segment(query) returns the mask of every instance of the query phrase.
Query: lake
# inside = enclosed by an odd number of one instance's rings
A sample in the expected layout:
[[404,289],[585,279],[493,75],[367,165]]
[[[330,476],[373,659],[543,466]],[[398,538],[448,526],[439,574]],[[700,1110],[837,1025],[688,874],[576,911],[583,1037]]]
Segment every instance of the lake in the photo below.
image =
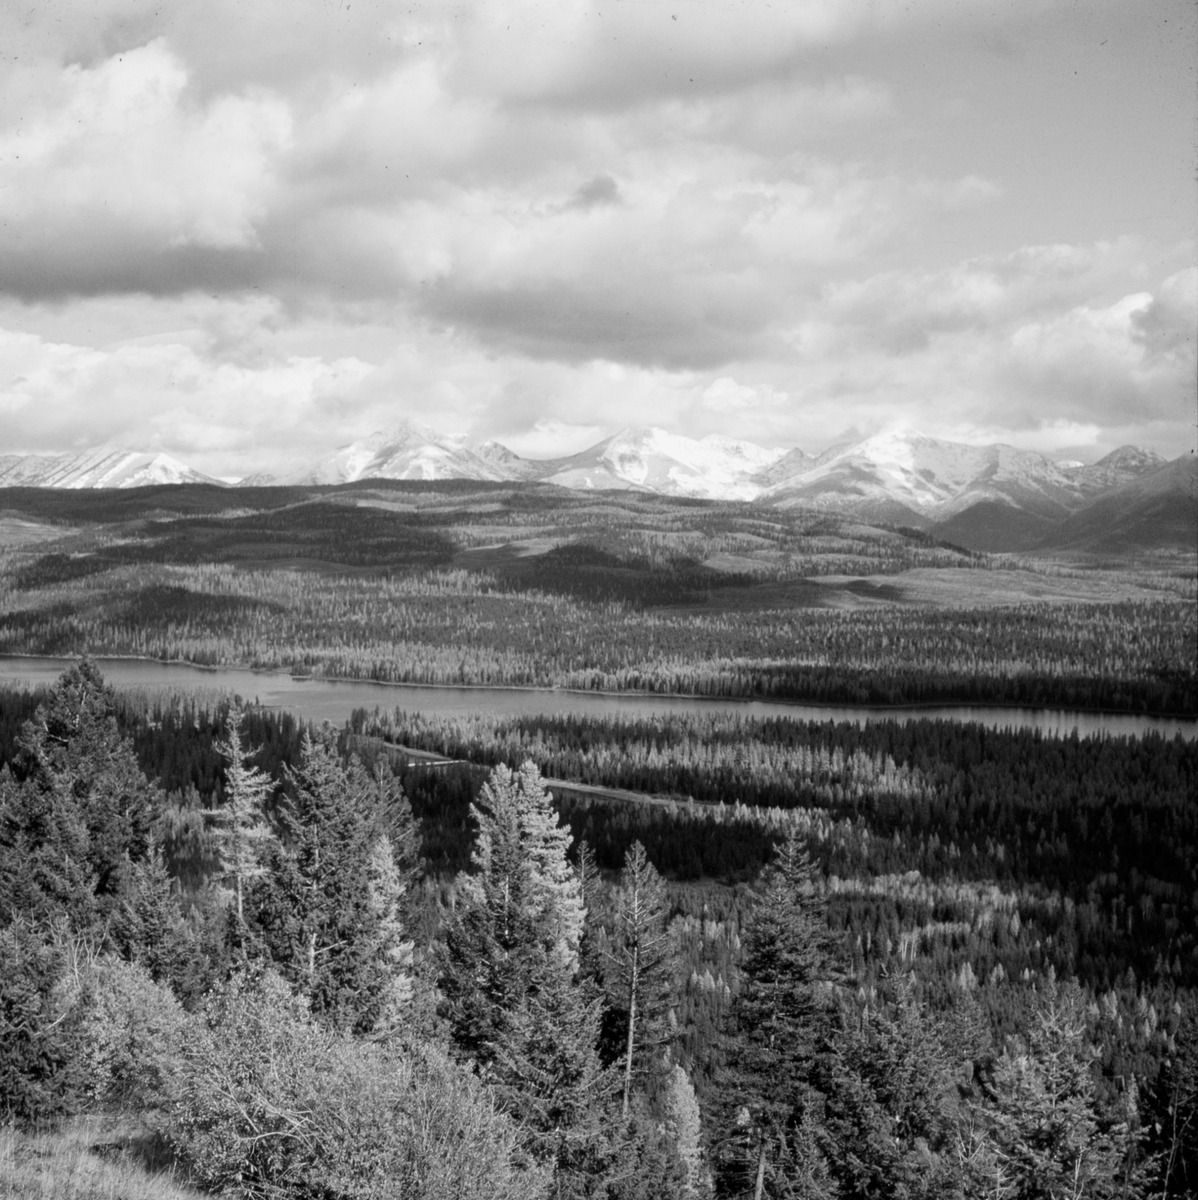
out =
[[[933,719],[980,723],[992,728],[1037,729],[1051,736],[1088,735],[1139,736],[1151,731],[1168,738],[1179,734],[1191,741],[1198,739],[1198,719],[986,706],[946,706],[878,707],[793,704],[783,702],[625,693],[617,694],[529,688],[443,687],[293,677],[286,673],[233,668],[208,669],[181,663],[160,663],[148,660],[96,658],[105,679],[118,689],[228,693],[269,708],[289,711],[304,719],[341,726],[355,708],[403,709],[441,714],[485,712],[511,716],[570,713],[603,717],[634,716],[689,712],[729,711],[755,717],[789,717],[796,720],[868,722],[872,721]],[[54,684],[71,659],[0,655],[0,685],[33,687]]]

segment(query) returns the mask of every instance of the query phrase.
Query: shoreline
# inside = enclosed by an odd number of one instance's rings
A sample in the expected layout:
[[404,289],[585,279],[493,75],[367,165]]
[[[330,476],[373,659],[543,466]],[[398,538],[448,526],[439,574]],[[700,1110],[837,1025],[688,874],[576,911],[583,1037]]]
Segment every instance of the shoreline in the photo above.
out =
[[13,660],[72,662],[90,656],[95,662],[127,662],[179,668],[213,675],[228,671],[242,671],[267,678],[288,679],[296,683],[368,685],[391,689],[421,689],[451,692],[540,693],[613,699],[655,699],[726,705],[759,703],[794,708],[823,709],[833,712],[844,709],[883,716],[888,713],[910,714],[945,709],[963,713],[981,709],[1031,712],[1064,716],[1127,718],[1193,723],[1198,724],[1198,713],[1152,712],[1124,709],[1060,707],[994,700],[970,702],[948,700],[876,705],[846,701],[822,701],[769,696],[722,695],[639,690],[615,691],[532,684],[439,683],[381,680],[360,676],[297,674],[286,669],[227,664],[216,665],[198,664],[185,659],[164,659],[135,655],[42,655],[8,652],[0,654],[0,661]]

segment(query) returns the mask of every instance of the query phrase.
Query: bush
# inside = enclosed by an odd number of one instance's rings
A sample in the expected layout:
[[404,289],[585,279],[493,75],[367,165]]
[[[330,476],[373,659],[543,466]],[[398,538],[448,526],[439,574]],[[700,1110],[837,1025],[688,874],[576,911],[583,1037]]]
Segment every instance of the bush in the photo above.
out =
[[80,1019],[82,1085],[88,1100],[138,1110],[162,1108],[175,1098],[187,1018],[175,996],[166,988],[154,982],[146,968],[106,955],[84,972]]
[[317,1026],[279,976],[269,972],[258,978],[238,977],[209,1000],[183,1055],[179,1096],[168,1133],[181,1156],[191,1164],[196,1182],[213,1189],[234,1188],[249,1196],[417,1200],[452,1197],[468,1200],[532,1200],[546,1195],[547,1175],[520,1162],[515,1126],[497,1110],[483,1087],[430,1047],[400,1055]]

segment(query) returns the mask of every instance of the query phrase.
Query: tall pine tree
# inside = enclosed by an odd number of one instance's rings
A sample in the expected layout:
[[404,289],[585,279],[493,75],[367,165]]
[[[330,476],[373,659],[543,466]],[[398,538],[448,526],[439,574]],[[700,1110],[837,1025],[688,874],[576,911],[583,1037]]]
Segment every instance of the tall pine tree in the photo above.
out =
[[[674,966],[673,944],[667,929],[664,884],[639,841],[627,850],[615,901],[615,930],[609,954],[608,989],[624,1018],[622,1114],[625,1119],[629,1115],[635,1066],[643,1069],[646,1058],[653,1059],[652,1050],[659,1050],[665,1039],[663,1028]],[[655,1061],[662,1062],[660,1052]]]
[[262,859],[272,839],[271,831],[266,822],[265,803],[273,788],[273,782],[267,774],[249,763],[255,752],[242,745],[241,727],[245,719],[245,711],[237,707],[229,713],[227,735],[215,746],[224,761],[224,805],[208,814],[216,832],[221,881],[229,887],[234,899],[235,943],[244,948],[245,934],[245,894],[250,882],[264,873]]
[[734,1005],[724,1049],[728,1065],[719,1081],[722,1132],[718,1163],[725,1186],[738,1191],[748,1188],[754,1199],[827,1195],[827,1173],[816,1135],[822,1122],[822,1101],[816,1087],[819,1065],[827,1055],[835,1018],[829,984],[838,974],[813,865],[798,833],[791,832],[762,877],[745,934],[741,989]]
[[603,1120],[609,1087],[596,1050],[601,1006],[595,989],[578,978],[579,947],[584,916],[580,882],[566,859],[569,839],[534,764],[526,763],[517,773],[501,766],[492,773],[472,811],[479,826],[473,860],[474,874],[460,881],[458,907],[446,932],[440,983],[454,1050],[461,1059],[473,1062],[520,1123],[526,1148],[534,1160],[553,1165],[555,1197],[600,1195],[611,1151]]
[[308,736],[303,739],[299,767],[287,771],[281,821],[284,839],[271,848],[264,877],[252,890],[252,926],[286,979],[308,1000],[313,1015],[329,1027],[362,1035],[385,1036],[399,1027],[411,996],[411,943],[404,939],[402,922],[403,872],[395,860],[391,836],[397,808],[408,812],[389,773],[371,775],[354,757],[343,763],[332,743]]

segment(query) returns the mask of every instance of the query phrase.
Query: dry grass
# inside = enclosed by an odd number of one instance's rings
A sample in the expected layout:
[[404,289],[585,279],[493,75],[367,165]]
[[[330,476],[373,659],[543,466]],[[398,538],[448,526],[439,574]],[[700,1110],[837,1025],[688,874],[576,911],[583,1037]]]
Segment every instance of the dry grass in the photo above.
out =
[[1128,571],[1081,570],[1040,563],[1029,569],[914,568],[902,572],[861,577],[830,575],[811,579],[812,583],[834,590],[861,578],[870,584],[897,590],[901,602],[930,607],[1001,607],[1027,603],[1110,603],[1124,601],[1155,601],[1182,595],[1183,581],[1139,575]]
[[202,1200],[204,1194],[177,1181],[167,1153],[153,1133],[141,1127],[91,1117],[78,1119],[55,1131],[24,1133],[9,1127],[0,1127],[0,1199],[5,1200]]
[[0,547],[20,547],[55,541],[79,532],[72,527],[33,522],[14,517],[0,517]]

